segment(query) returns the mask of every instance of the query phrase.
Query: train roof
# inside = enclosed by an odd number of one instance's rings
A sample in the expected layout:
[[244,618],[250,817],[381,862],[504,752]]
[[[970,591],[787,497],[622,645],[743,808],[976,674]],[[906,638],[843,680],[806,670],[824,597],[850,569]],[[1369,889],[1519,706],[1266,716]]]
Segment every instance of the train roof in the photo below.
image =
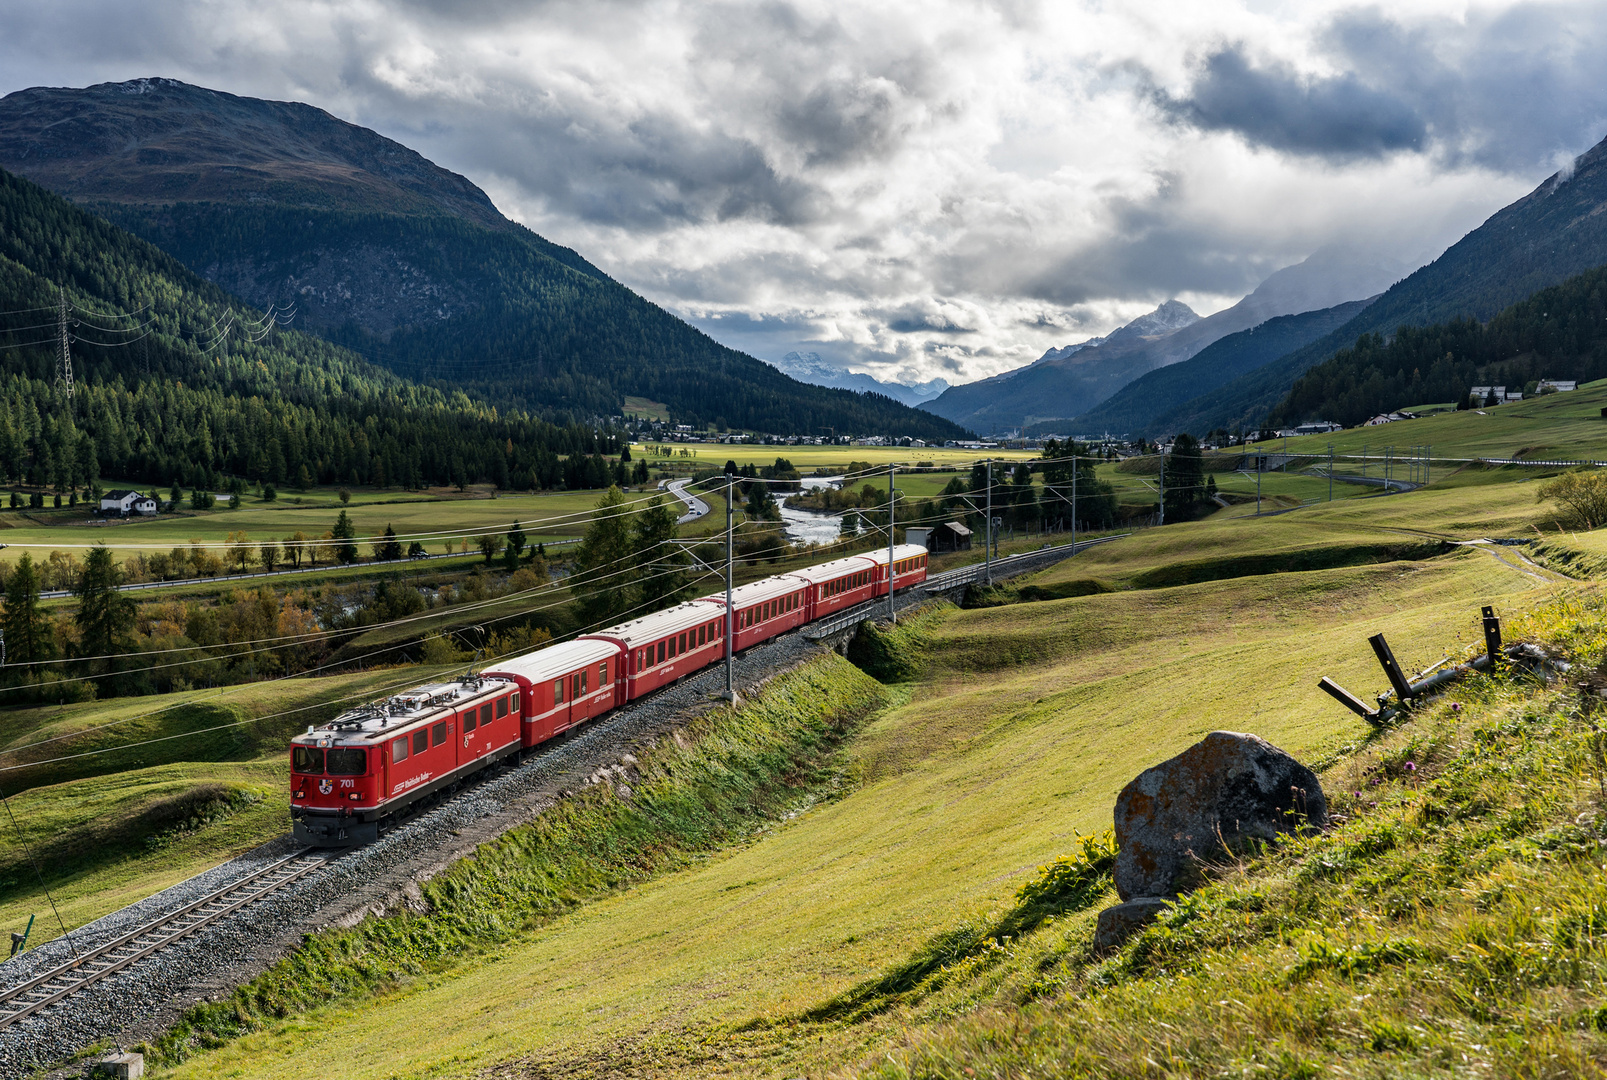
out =
[[355,742],[372,740],[387,735],[413,722],[429,719],[508,688],[509,684],[501,679],[482,675],[465,677],[454,681],[423,684],[344,712],[325,724],[312,727],[292,741],[306,743],[350,745]]
[[[805,586],[806,582],[790,575],[777,575],[734,588],[732,594],[733,604],[739,608],[758,602],[789,594]],[[722,592],[701,598],[701,600],[718,603],[723,607],[726,595]]]
[[549,646],[537,651],[499,661],[487,667],[485,674],[508,677],[521,677],[535,683],[574,671],[581,667],[617,656],[620,648],[613,642],[592,637],[586,637]]
[[[692,628],[722,616],[724,611],[724,599],[722,595],[688,602],[615,626],[602,629],[587,637],[592,640],[619,641],[628,649],[657,640],[665,635]],[[718,601],[717,609],[705,601]]]
[[789,576],[802,579],[811,583],[815,583],[832,580],[845,574],[867,569],[874,565],[862,556],[851,556],[788,572]]
[[[891,558],[894,561],[927,554],[927,550],[923,545],[901,544],[894,548]],[[864,557],[872,559],[879,566],[889,562],[889,554],[886,549],[881,549],[867,553]]]

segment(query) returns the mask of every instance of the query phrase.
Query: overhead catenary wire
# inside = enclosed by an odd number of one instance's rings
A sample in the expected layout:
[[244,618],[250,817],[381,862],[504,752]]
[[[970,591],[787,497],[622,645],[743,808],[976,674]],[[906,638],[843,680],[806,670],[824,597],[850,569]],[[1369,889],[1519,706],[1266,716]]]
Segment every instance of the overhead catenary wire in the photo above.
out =
[[[359,635],[381,629],[388,629],[440,617],[440,611],[429,610],[379,624],[324,630],[238,642],[184,646],[89,657],[63,658],[16,663],[10,666],[17,668],[107,660],[205,650],[221,650],[220,654],[209,654],[189,659],[99,674],[62,678],[61,683],[88,681],[114,675],[131,675],[213,661],[236,659],[293,646],[297,643],[336,639],[344,635]],[[506,604],[513,599],[574,588],[576,584],[592,585],[642,570],[641,556],[650,550],[641,549],[601,565],[598,570],[614,566],[619,568],[578,582],[579,574],[554,580],[514,593],[452,606],[458,614]],[[491,622],[501,621],[557,605],[547,605],[492,618]],[[0,693],[26,688],[26,684],[0,688]],[[664,574],[653,574],[643,580],[654,580]],[[679,566],[663,573],[682,572]],[[262,646],[242,650],[241,646]]]
[[[0,766],[0,773],[10,772],[46,764],[53,764],[127,750],[200,735],[261,722],[297,712],[327,706],[327,701],[258,717],[254,717],[215,726],[108,747],[50,758],[37,760],[9,766]],[[576,632],[576,636],[589,632],[602,626],[599,620]],[[383,649],[367,655],[375,655],[405,647],[406,642]],[[404,686],[414,682],[416,676],[390,684],[390,686]],[[626,610],[623,614],[629,614],[653,602],[649,601]],[[344,700],[354,697],[366,697],[374,692],[370,690],[338,700]],[[305,672],[283,678],[298,678],[314,673],[322,668],[309,672]],[[245,684],[230,690],[242,690],[249,686],[262,684]],[[697,582],[710,575],[706,572],[693,579]],[[498,658],[518,654],[511,651],[503,654],[498,654]],[[13,753],[21,747],[8,749],[5,753]],[[455,631],[448,631],[432,636],[439,637]],[[559,639],[554,639],[550,644],[557,644]],[[484,666],[483,660],[479,666]]]

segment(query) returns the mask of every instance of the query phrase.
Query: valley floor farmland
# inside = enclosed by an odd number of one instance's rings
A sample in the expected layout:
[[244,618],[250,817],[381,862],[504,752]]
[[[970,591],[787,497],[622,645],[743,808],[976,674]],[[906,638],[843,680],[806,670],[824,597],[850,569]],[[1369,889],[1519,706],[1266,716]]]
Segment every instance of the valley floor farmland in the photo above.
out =
[[[1147,531],[1057,566],[1035,580],[1046,591],[1092,577],[1115,591],[966,611],[943,607],[899,631],[899,649],[916,661],[876,716],[837,758],[840,783],[741,844],[529,930],[448,972],[399,981],[381,997],[338,1002],[201,1054],[177,1074],[283,1076],[716,1074],[818,1075],[845,1067],[953,1014],[990,1001],[1005,974],[968,979],[843,1020],[806,1020],[803,1014],[928,948],[934,936],[995,917],[1038,866],[1075,848],[1074,834],[1106,827],[1115,793],[1136,772],[1218,728],[1254,731],[1308,761],[1329,762],[1368,739],[1366,727],[1314,689],[1322,673],[1364,694],[1381,682],[1365,638],[1382,628],[1412,671],[1476,639],[1480,604],[1520,611],[1572,586],[1477,550],[1439,548],[1439,537],[1471,538],[1541,520],[1529,485],[1466,483],[1403,496],[1347,502],[1249,523],[1220,519]],[[1021,946],[1037,952],[1088,929],[1086,917]],[[1255,560],[1295,555],[1283,568]]]

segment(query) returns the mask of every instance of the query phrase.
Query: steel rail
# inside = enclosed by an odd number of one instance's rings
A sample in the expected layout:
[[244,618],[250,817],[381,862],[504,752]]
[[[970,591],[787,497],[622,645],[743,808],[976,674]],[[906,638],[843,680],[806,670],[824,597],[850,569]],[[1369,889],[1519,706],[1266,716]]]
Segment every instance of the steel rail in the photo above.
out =
[[78,956],[0,994],[0,1026],[0,1030],[29,1017],[216,922],[326,865],[331,859],[308,848],[271,863],[250,874]]

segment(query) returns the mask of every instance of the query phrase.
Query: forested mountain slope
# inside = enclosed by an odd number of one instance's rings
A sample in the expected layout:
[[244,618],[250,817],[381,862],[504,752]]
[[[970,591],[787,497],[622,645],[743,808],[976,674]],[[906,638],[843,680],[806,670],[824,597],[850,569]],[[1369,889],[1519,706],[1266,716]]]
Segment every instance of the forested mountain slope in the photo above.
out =
[[1528,195],[1496,213],[1434,261],[1398,283],[1355,318],[1324,337],[1234,381],[1171,415],[1184,419],[1190,432],[1250,425],[1265,420],[1303,373],[1368,334],[1392,335],[1401,326],[1423,326],[1464,317],[1485,320],[1524,297],[1607,262],[1607,143],[1606,139],[1577,160],[1570,175],[1554,174]]
[[479,188],[397,143],[309,106],[238,97],[168,80],[143,80],[78,89],[30,89],[0,98],[0,164],[92,207],[172,253],[201,275],[262,309],[294,303],[298,322],[412,378],[480,395],[557,420],[618,414],[628,394],[665,402],[676,419],[776,432],[853,432],[955,438],[961,427],[879,396],[808,386],[723,345],[614,281],[577,255],[502,217]]
[[1351,427],[1376,414],[1420,402],[1461,401],[1473,385],[1522,386],[1542,378],[1587,381],[1607,377],[1607,267],[1602,267],[1538,292],[1483,323],[1473,319],[1459,319],[1431,326],[1402,328],[1391,340],[1371,333],[1305,373],[1270,415],[1273,424],[1319,414]]
[[[494,408],[464,395],[416,385],[315,336],[276,327],[271,315],[248,309],[162,251],[32,183],[0,170],[0,449],[0,472],[5,480],[66,488],[106,476],[149,484],[211,487],[226,473],[283,484],[340,483],[420,484],[483,480],[506,486],[560,486],[566,477],[559,455],[585,456],[614,449],[612,440],[583,427],[559,427],[518,410]],[[56,323],[63,289],[69,306],[74,388],[70,398],[58,377]],[[219,330],[228,324],[241,332],[226,339]]]
[[1105,433],[1151,436],[1189,428],[1170,428],[1160,419],[1174,412],[1179,402],[1188,402],[1270,362],[1342,325],[1373,301],[1364,299],[1320,310],[1273,318],[1253,328],[1221,338],[1189,360],[1147,373],[1121,389],[1108,400],[1071,422],[1070,426],[1076,433],[1088,435]]

